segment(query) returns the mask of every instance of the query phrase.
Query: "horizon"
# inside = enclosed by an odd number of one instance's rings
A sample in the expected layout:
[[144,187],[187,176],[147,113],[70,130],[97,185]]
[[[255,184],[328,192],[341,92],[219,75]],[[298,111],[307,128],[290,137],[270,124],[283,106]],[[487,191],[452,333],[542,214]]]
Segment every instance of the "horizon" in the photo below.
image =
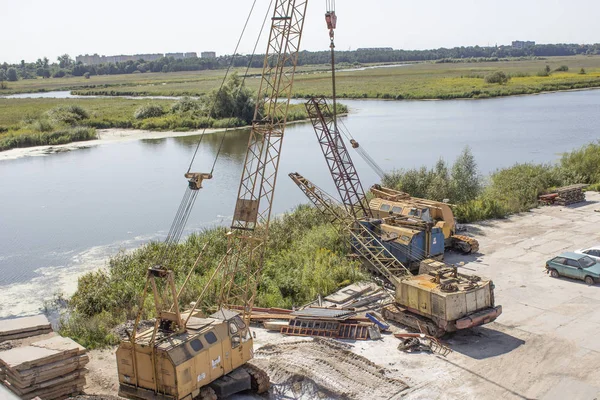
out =
[[[201,59],[200,54],[204,52],[214,52],[214,50],[207,49],[198,51],[158,51],[126,53],[119,53],[103,54],[96,52],[89,52],[77,54],[68,54],[68,53],[59,54],[53,57],[44,56],[29,60],[23,60],[27,63],[34,63],[39,59],[48,58],[51,64],[57,63],[57,57],[67,54],[74,60],[80,56],[98,56],[103,57],[125,56],[148,55],[163,55],[177,53],[197,53],[197,57]],[[464,48],[481,47],[479,48],[512,47],[512,44],[497,44],[488,46],[474,45],[460,45],[449,47],[428,48],[416,49],[400,49],[388,47],[363,47],[354,49],[336,50],[336,52],[353,51],[357,51],[363,49],[390,49],[393,51],[429,51],[443,49]],[[558,45],[568,45],[591,46],[600,44],[600,42],[578,43],[556,42],[558,43],[539,43],[534,40],[535,46]],[[10,65],[14,65],[18,64],[22,61],[12,62],[0,60],[0,64],[6,63]],[[302,49],[301,51],[317,52],[324,51],[329,51],[329,49],[315,50]],[[216,51],[216,57],[231,56],[231,53],[225,53],[221,54]],[[242,56],[250,54],[248,53],[237,53]],[[515,41],[525,41],[516,38]],[[255,54],[264,54],[264,52],[258,52]]]
[[[215,51],[219,55],[231,55],[251,6],[242,0],[231,0],[226,8],[222,3],[197,4],[184,1],[171,2],[171,7],[155,12],[163,4],[153,0],[144,6],[108,0],[100,7],[95,8],[92,15],[73,0],[66,0],[59,9],[46,2],[32,0],[28,2],[11,2],[5,7],[6,15],[12,15],[0,27],[0,43],[5,63],[16,64],[23,60],[30,62],[46,57],[54,63],[59,55],[68,54],[72,57],[85,54],[114,55],[126,55],[158,53]],[[380,0],[377,7],[365,7],[357,0],[344,0],[337,3],[338,26],[335,40],[338,51],[361,48],[391,48],[405,50],[423,50],[458,47],[508,45],[514,40],[527,40],[542,44],[594,44],[600,41],[596,26],[595,16],[600,12],[600,3],[587,0],[559,0],[546,4],[540,13],[539,6],[515,0],[507,0],[500,9],[490,0],[481,2],[475,9],[468,0],[458,0],[451,4],[438,0],[423,4],[411,3],[410,7],[397,1]],[[301,50],[326,51],[329,47],[329,40],[324,20],[325,2],[309,2]],[[239,54],[250,54],[267,9],[268,1],[258,2],[239,50]],[[265,39],[263,35],[256,52],[264,53]],[[586,8],[586,13],[572,13],[568,10]]]

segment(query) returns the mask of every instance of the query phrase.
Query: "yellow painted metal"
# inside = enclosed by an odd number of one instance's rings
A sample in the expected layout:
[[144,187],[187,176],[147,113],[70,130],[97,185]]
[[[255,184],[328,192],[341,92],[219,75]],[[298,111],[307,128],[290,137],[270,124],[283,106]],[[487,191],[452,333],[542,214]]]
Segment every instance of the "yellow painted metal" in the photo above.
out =
[[308,0],[276,0],[272,19],[269,39],[257,98],[257,102],[235,207],[234,216],[228,241],[228,251],[221,277],[222,285],[220,289],[219,307],[243,306],[243,318],[248,323],[260,278],[269,226],[281,151],[289,107]]

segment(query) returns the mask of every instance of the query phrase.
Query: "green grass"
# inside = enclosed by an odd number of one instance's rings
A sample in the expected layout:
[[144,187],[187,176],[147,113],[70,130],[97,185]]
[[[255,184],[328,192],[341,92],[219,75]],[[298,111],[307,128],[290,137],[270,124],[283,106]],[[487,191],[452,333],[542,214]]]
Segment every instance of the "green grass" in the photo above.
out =
[[[520,59],[492,62],[426,63],[412,63],[408,66],[337,73],[337,93],[343,98],[427,99],[478,98],[537,93],[545,91],[600,87],[600,56],[574,56],[570,57],[549,57],[545,59]],[[175,96],[189,95],[200,96],[218,87],[222,80],[225,70],[210,71],[94,76],[90,80],[78,77],[25,80],[8,83],[9,87],[0,94],[33,91],[48,91],[62,89],[74,89],[78,94],[101,95],[120,95],[137,96],[142,95]],[[306,97],[314,95],[329,95],[331,91],[330,75],[327,71],[327,65],[313,65],[299,68],[295,78],[294,97]],[[510,81],[503,85],[485,83],[484,77],[497,71],[502,71],[511,77]],[[257,90],[260,79],[248,78],[245,83],[251,90]],[[537,76],[538,72],[544,70],[547,64],[553,72],[548,76]],[[251,69],[248,74],[255,77],[260,75],[260,69]],[[563,66],[569,67],[567,72],[555,71]],[[587,74],[578,74],[583,67]],[[240,75],[244,69],[235,69]]]
[[[181,113],[169,112],[177,102],[173,100],[159,100],[107,98],[59,99],[45,99],[0,99],[0,151],[18,147],[63,144],[80,140],[87,140],[95,138],[95,129],[118,128],[142,129],[162,131],[167,130],[187,131],[208,128],[224,128],[245,126],[245,122],[236,118],[230,119],[215,119],[191,113]],[[307,119],[307,114],[303,104],[290,105],[288,117],[289,122]],[[135,118],[136,112],[151,105],[164,109],[164,115],[147,118]],[[75,116],[66,109],[81,109],[84,113],[84,117]],[[346,106],[338,103],[338,113],[344,113],[348,111]],[[85,136],[82,129],[75,129],[76,126],[87,128]]]
[[[465,223],[497,218],[503,218],[511,214],[527,211],[538,206],[538,197],[542,194],[549,193],[554,188],[578,183],[589,184],[589,190],[597,190],[600,186],[600,141],[563,154],[559,163],[553,164],[540,164],[522,163],[493,172],[477,190],[470,190],[467,194],[469,176],[455,173],[455,162],[449,175],[446,169],[438,167],[444,162],[440,161],[434,170],[423,167],[419,169],[394,171],[386,176],[383,183],[400,190],[404,190],[416,197],[423,197],[438,201],[448,198],[454,205],[454,216],[460,222]],[[471,176],[477,176],[476,169]]]
[[[268,245],[262,281],[258,289],[256,306],[285,307],[300,306],[316,298],[319,294],[324,296],[346,285],[367,278],[359,269],[359,263],[346,257],[347,247],[344,240],[331,225],[322,218],[318,210],[307,206],[301,206],[292,212],[274,220],[271,224],[270,240]],[[61,320],[60,332],[89,348],[96,348],[114,344],[115,338],[111,331],[114,326],[134,318],[139,308],[139,296],[144,287],[147,268],[157,263],[164,245],[160,243],[150,243],[130,254],[120,253],[109,260],[107,268],[88,273],[79,278],[77,291],[69,301],[67,316]],[[188,238],[177,246],[173,256],[162,265],[174,271],[178,288],[204,245],[209,242],[201,263],[197,267],[180,299],[180,304],[184,305],[197,299],[207,281],[227,250],[226,229],[214,228]],[[201,308],[215,305],[217,285],[213,285]],[[145,318],[153,317],[152,295],[147,297]]]

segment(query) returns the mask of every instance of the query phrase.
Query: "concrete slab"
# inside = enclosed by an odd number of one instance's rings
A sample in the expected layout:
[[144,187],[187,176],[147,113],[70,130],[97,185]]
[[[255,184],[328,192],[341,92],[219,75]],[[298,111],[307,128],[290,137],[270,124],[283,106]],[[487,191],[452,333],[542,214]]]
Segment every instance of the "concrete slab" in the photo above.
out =
[[600,352],[600,341],[598,335],[600,331],[600,324],[588,321],[583,318],[578,318],[578,319],[559,327],[556,331],[556,334],[568,340],[574,341],[576,343],[580,346],[590,350]]
[[63,358],[61,352],[56,350],[42,348],[31,346],[24,346],[0,352],[0,364],[7,368],[10,368],[16,370],[23,370],[49,363],[61,360]]
[[569,377],[565,377],[560,380],[549,392],[540,399],[543,400],[560,400],[569,399],[592,400],[600,399],[600,387],[588,384],[584,382]]
[[6,336],[40,330],[46,330],[51,329],[50,323],[45,315],[35,315],[37,316],[24,317],[6,320],[1,321],[0,328],[0,341],[2,341],[4,336]]
[[48,349],[54,350],[75,355],[77,354],[84,353],[86,349],[71,339],[60,336],[56,336],[54,337],[32,343],[31,346]]
[[576,318],[572,316],[566,316],[550,311],[545,311],[530,319],[529,319],[519,326],[519,328],[528,332],[536,334],[543,334],[556,333],[558,329],[576,320]]
[[338,304],[342,304],[363,294],[370,291],[377,290],[378,286],[371,282],[360,282],[342,289],[326,297],[325,296],[325,300]]

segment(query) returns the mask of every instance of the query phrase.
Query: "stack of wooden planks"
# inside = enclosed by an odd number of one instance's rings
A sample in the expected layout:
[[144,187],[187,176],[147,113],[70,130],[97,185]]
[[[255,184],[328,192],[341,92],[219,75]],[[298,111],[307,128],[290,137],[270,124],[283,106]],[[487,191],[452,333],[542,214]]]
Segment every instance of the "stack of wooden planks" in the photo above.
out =
[[18,318],[7,320],[3,320],[0,326],[0,342],[11,340],[20,339],[45,334],[52,332],[51,324],[44,315],[39,315],[35,316]]
[[39,397],[45,400],[50,400],[62,398],[81,393],[86,382],[85,377],[87,371],[84,367],[89,361],[84,348],[70,339],[58,336],[35,342],[30,345],[0,352],[0,364],[4,374],[2,383],[23,400],[29,400]]
[[585,194],[582,190],[589,185],[583,184],[576,184],[572,185],[558,188],[552,193],[546,194],[539,197],[540,202],[547,205],[554,204],[558,205],[565,206],[585,201]]
[[555,201],[555,203],[563,206],[577,203],[585,201],[585,194],[582,189],[588,185],[578,184],[559,188],[555,192],[559,195]]

